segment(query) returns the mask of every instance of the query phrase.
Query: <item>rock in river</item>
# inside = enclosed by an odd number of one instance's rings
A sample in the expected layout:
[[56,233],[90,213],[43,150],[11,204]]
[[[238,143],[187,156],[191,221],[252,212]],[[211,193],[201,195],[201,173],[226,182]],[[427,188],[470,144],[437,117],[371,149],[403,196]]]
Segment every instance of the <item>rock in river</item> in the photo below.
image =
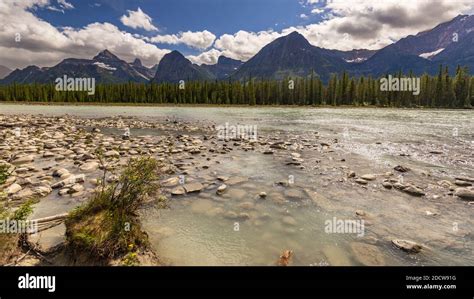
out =
[[120,153],[114,150],[111,150],[106,152],[105,151],[104,156],[108,158],[113,157],[119,157],[120,155]]
[[34,155],[25,155],[23,156],[18,157],[14,160],[13,160],[12,164],[16,164],[14,165],[29,163],[34,161],[35,157]]
[[223,194],[227,189],[227,185],[223,184],[220,186],[219,186],[216,192],[218,194]]
[[286,198],[290,199],[291,200],[302,200],[305,196],[303,192],[297,189],[287,189],[289,190],[285,190],[284,194]]
[[99,165],[99,163],[94,161],[90,162],[87,162],[83,164],[80,166],[80,170],[86,172],[92,172],[98,169]]
[[361,178],[367,181],[372,181],[376,179],[376,176],[372,174],[364,174],[366,175],[362,175]]
[[22,188],[19,184],[15,183],[11,185],[6,189],[6,193],[9,195],[15,194],[16,193],[23,189]]
[[384,258],[377,246],[371,245],[359,242],[353,242],[350,246],[357,260],[362,264],[366,266],[384,266],[385,262]]
[[51,186],[53,189],[60,188],[61,188],[67,185],[78,183],[82,183],[85,181],[85,177],[82,173],[81,175],[78,175],[69,177],[66,179],[56,183]]
[[170,178],[165,180],[160,183],[162,187],[163,186],[166,187],[171,187],[175,186],[179,184],[179,177],[172,177]]
[[456,185],[461,187],[472,186],[472,183],[471,183],[467,181],[460,180],[456,180],[455,182],[455,186]]
[[468,188],[457,188],[455,192],[455,195],[464,200],[474,200],[474,190],[466,189]]
[[407,240],[395,239],[391,241],[393,242],[392,243],[398,248],[409,253],[416,253],[420,252],[423,247],[420,245],[412,241]]
[[185,194],[186,191],[185,190],[182,186],[179,186],[175,188],[171,191],[172,196],[173,195],[181,195]]
[[400,166],[402,165],[398,165],[394,167],[394,171],[395,170],[399,172],[403,172],[401,173],[408,172],[410,169],[408,167]]
[[200,183],[189,183],[184,185],[184,188],[187,193],[199,192],[205,187]]
[[402,191],[410,195],[417,196],[423,196],[426,194],[419,188],[411,185],[404,187]]

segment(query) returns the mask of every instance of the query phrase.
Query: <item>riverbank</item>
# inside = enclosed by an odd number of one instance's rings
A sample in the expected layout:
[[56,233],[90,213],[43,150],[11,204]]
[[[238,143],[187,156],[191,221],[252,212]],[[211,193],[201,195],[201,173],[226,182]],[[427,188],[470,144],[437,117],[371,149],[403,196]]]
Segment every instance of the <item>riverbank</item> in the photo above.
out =
[[235,104],[231,105],[221,104],[171,104],[167,103],[163,104],[153,103],[132,103],[110,102],[112,103],[86,102],[81,103],[75,102],[28,102],[18,101],[14,102],[10,101],[0,101],[0,107],[3,105],[27,105],[50,106],[95,106],[104,107],[108,106],[121,107],[173,107],[218,108],[292,108],[321,109],[389,109],[412,110],[450,110],[454,111],[465,110],[472,110],[474,107],[468,108],[442,108],[420,107],[398,107],[382,106],[362,105],[358,106],[350,105],[340,105],[336,106],[330,105],[267,105],[245,105]]

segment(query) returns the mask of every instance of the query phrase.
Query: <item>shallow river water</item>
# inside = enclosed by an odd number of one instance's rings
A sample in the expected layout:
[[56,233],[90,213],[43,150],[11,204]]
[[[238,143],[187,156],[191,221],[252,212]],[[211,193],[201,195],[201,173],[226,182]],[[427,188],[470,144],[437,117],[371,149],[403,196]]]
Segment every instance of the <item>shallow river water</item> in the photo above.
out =
[[[310,148],[299,148],[304,169],[282,163],[283,156],[234,150],[231,154],[216,158],[220,164],[214,165],[214,160],[202,162],[213,166],[189,172],[186,177],[191,181],[201,181],[203,177],[246,177],[245,181],[232,186],[222,195],[217,195],[213,187],[200,193],[171,198],[167,210],[145,210],[142,214],[143,224],[156,251],[165,264],[176,265],[274,265],[283,250],[293,250],[293,265],[360,265],[375,264],[398,265],[474,265],[473,205],[432,189],[437,180],[452,179],[456,176],[474,177],[474,111],[438,110],[289,108],[274,108],[156,107],[136,107],[0,105],[0,114],[39,114],[59,116],[66,114],[80,117],[95,118],[118,116],[132,116],[150,120],[176,119],[195,123],[212,122],[218,125],[257,125],[259,136],[277,132],[288,140],[313,140],[316,133],[322,138],[338,139],[331,151],[317,152]],[[393,169],[394,165],[404,165],[413,170],[404,176],[429,190],[424,198],[415,197],[393,190],[384,190],[379,179],[364,186],[355,184],[346,178],[347,172],[382,174]],[[358,219],[354,214],[358,209],[366,212],[364,233],[326,233],[326,222],[338,219]],[[70,209],[79,203],[69,199],[49,197],[37,205],[34,217],[53,215]],[[394,247],[390,241],[395,238],[412,240],[424,245],[425,249],[417,255],[408,254]],[[295,202],[288,194],[288,188],[274,184],[281,181],[291,181],[291,189],[301,198]],[[132,134],[158,135],[162,133],[148,128],[145,132],[132,130]],[[243,217],[225,217],[231,211]],[[263,191],[268,195],[264,201],[258,197]],[[376,247],[376,252],[371,252],[372,245]]]

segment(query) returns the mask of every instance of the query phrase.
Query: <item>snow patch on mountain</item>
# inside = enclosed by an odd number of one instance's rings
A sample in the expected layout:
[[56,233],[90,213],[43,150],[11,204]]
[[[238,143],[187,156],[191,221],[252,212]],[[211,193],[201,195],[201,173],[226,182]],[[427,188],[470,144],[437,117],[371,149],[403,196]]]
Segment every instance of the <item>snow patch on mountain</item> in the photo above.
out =
[[351,63],[360,63],[367,60],[367,58],[359,57],[360,58],[350,59],[345,59],[346,62]]
[[100,62],[96,62],[92,64],[96,65],[101,68],[109,70],[114,71],[117,69],[115,68],[110,66],[104,63]]
[[425,59],[429,59],[428,60],[432,58],[443,51],[444,49],[445,48],[441,48],[432,52],[423,53],[418,56]]

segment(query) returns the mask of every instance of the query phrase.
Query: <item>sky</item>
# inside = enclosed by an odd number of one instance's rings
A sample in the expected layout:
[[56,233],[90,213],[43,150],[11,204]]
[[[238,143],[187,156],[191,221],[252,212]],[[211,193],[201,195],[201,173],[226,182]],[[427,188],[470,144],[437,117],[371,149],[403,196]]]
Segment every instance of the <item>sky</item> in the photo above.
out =
[[127,62],[139,57],[145,66],[152,66],[158,63],[163,56],[173,50],[178,50],[195,64],[214,64],[221,55],[244,61],[248,60],[264,46],[279,37],[297,31],[304,35],[313,45],[325,48],[342,50],[361,49],[379,49],[408,35],[427,30],[460,14],[474,14],[474,1],[470,0],[0,0],[0,64],[12,69],[25,67],[29,65],[52,66],[67,58],[91,58],[106,48]]

